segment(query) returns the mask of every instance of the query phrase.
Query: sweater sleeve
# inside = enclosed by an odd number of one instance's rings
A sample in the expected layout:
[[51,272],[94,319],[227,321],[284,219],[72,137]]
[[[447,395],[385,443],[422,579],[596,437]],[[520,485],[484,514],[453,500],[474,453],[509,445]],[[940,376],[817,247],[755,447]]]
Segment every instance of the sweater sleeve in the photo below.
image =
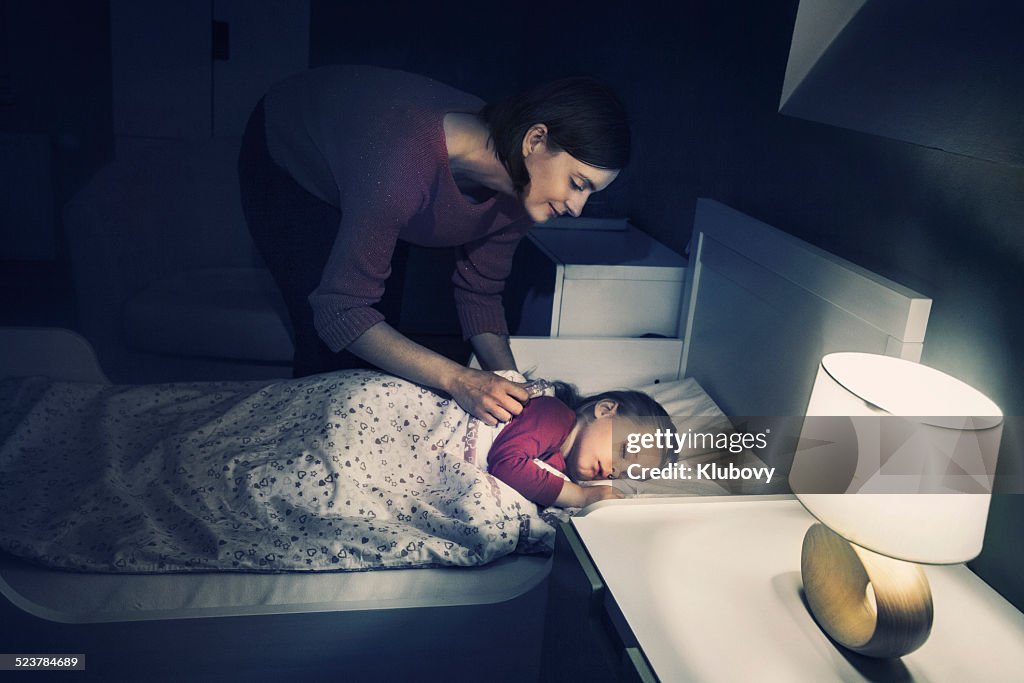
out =
[[498,232],[460,247],[453,279],[454,297],[464,340],[485,332],[504,335],[509,334],[501,295],[504,289],[505,281],[511,271],[514,253],[523,236],[527,233],[532,224],[528,219],[520,219],[511,223]]
[[531,461],[535,458],[547,459],[548,463],[560,469],[566,467],[559,449],[575,423],[575,413],[558,400],[550,397],[539,397],[530,401],[521,413],[510,421],[497,437],[487,456],[489,472],[530,500],[544,506],[553,505],[565,483],[563,479],[539,467]]
[[364,171],[360,177],[349,169],[336,168],[335,175],[344,181],[339,189],[341,217],[337,235],[323,271],[319,286],[309,296],[317,332],[331,350],[338,353],[374,325],[384,320],[384,316],[373,307],[383,296],[386,281],[391,273],[391,260],[400,231],[425,203],[426,197],[419,172],[427,162],[414,142],[398,141],[387,153],[374,157],[367,155],[372,161],[350,162]]

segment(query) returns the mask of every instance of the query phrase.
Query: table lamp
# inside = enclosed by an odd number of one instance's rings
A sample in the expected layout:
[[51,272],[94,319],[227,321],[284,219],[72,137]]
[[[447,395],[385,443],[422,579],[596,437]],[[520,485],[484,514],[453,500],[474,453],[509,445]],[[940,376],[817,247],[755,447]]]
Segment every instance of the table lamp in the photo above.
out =
[[981,551],[1002,428],[1002,411],[989,399],[968,385],[930,367],[892,357],[862,353],[834,353],[821,359],[795,455],[789,483],[798,499],[819,522],[809,529],[803,541],[801,567],[805,596],[818,625],[838,643],[863,655],[895,658],[921,647],[931,631],[933,611],[930,587],[920,564],[954,564],[972,559]]

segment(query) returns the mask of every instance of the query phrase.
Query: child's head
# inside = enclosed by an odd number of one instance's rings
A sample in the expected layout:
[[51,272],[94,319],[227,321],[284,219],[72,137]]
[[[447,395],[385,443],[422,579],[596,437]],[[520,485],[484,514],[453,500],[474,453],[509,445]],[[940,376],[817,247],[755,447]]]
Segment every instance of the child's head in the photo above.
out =
[[628,433],[653,432],[658,429],[674,431],[673,422],[660,404],[642,392],[627,390],[606,391],[592,396],[580,397],[572,386],[561,382],[555,382],[556,396],[577,413],[576,425],[569,437],[569,444],[564,454],[569,476],[576,481],[625,477],[630,465],[637,464],[645,468],[662,467],[669,455],[666,449],[643,449],[638,453],[629,453],[625,446]]

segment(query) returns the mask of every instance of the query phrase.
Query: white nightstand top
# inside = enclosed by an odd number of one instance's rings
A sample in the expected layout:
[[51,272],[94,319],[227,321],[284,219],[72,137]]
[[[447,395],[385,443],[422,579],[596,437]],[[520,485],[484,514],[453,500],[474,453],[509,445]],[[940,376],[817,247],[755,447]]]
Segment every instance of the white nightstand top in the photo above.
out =
[[663,681],[881,681],[1019,681],[1024,674],[1024,615],[963,565],[925,567],[933,592],[935,618],[931,638],[918,650],[898,660],[874,660],[841,650],[820,631],[803,602],[800,574],[801,544],[805,531],[815,521],[793,497],[697,498],[650,501],[639,499],[599,504],[572,522],[656,674]]

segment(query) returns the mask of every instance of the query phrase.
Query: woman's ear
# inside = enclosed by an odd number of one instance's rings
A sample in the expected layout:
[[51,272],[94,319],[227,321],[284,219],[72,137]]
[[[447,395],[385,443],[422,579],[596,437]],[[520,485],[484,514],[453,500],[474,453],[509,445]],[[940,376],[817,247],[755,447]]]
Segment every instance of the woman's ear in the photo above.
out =
[[614,399],[603,399],[594,405],[594,412],[595,418],[601,419],[599,418],[611,417],[617,414],[618,404]]
[[531,154],[546,148],[548,130],[545,124],[539,123],[530,127],[524,136],[522,151],[524,158]]

